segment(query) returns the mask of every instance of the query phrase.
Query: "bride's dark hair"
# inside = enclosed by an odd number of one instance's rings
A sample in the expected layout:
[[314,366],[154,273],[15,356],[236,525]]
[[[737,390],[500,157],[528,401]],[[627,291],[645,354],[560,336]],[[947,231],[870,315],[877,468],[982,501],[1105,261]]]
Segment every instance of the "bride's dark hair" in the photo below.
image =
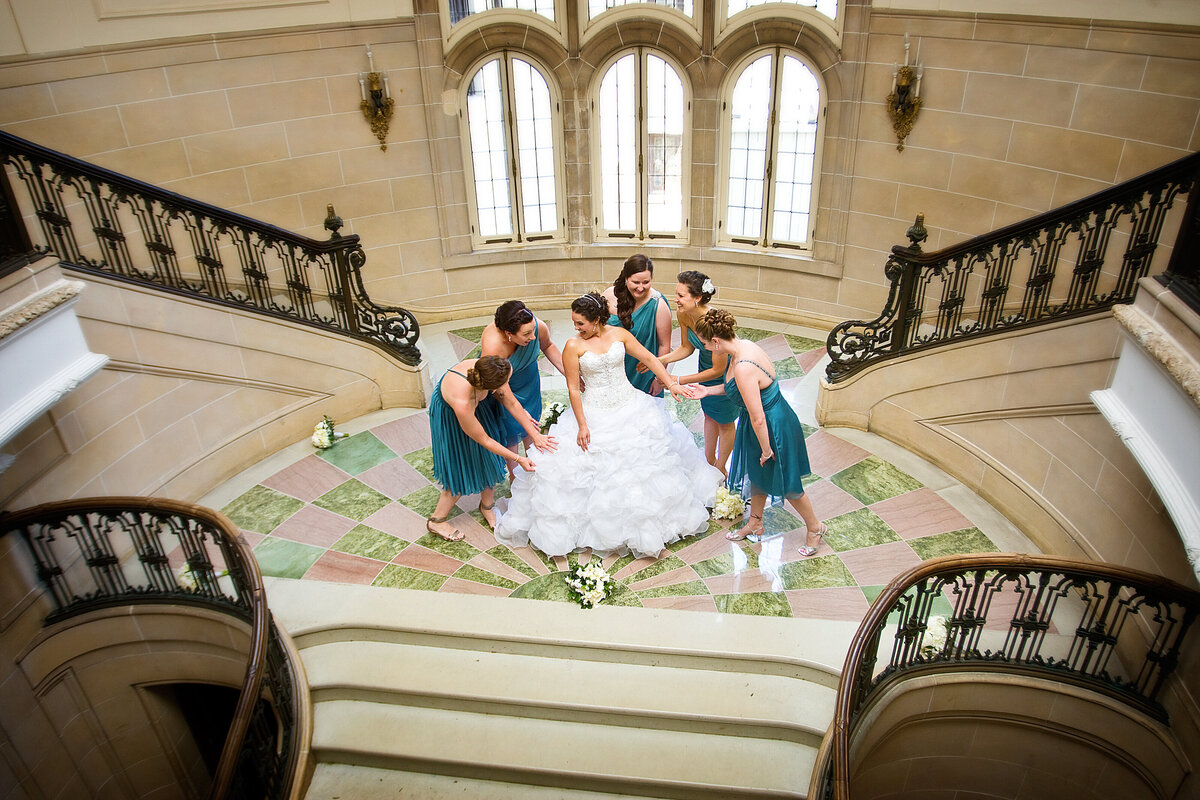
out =
[[638,253],[629,257],[624,263],[622,271],[613,284],[614,293],[617,300],[617,315],[622,326],[627,329],[632,329],[632,313],[635,303],[634,298],[627,285],[627,279],[634,275],[648,270],[653,277],[653,261],[643,254]]
[[594,323],[606,324],[609,315],[607,300],[599,292],[591,291],[574,300],[571,305],[571,311],[579,314],[588,321]]

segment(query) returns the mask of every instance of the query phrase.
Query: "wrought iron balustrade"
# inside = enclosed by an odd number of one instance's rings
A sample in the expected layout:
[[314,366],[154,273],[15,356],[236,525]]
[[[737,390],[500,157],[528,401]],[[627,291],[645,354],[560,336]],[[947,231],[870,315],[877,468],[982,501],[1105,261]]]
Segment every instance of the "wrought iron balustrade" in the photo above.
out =
[[900,575],[887,586],[872,605],[854,637],[846,659],[836,701],[830,757],[825,772],[826,797],[849,800],[850,746],[858,723],[887,686],[900,679],[923,674],[979,669],[1028,675],[1074,684],[1114,697],[1164,722],[1168,716],[1157,698],[1175,670],[1186,634],[1200,613],[1200,593],[1158,576],[1105,564],[1023,554],[983,554],[930,559]]
[[[849,320],[834,327],[829,334],[827,378],[833,384],[886,359],[958,341],[1092,313],[1133,300],[1138,280],[1158,269],[1163,282],[1177,291],[1190,287],[1197,293],[1198,218],[1195,186],[1200,170],[1200,152],[1071,204],[934,253],[923,253],[920,247],[927,235],[921,214],[908,232],[909,246],[894,246],[883,268],[891,286],[883,309],[875,320]],[[1175,202],[1183,194],[1190,195],[1187,205]],[[1176,240],[1182,247],[1171,251]]]
[[250,547],[234,524],[221,514],[202,507],[158,498],[119,497],[82,499],[48,504],[0,516],[0,535],[14,534],[25,542],[37,576],[54,608],[45,620],[47,625],[101,608],[139,603],[198,604],[221,611],[249,623],[251,635],[245,678],[208,796],[211,800],[231,798],[260,800],[286,797],[296,775],[300,747],[296,677],[266,602],[262,577]]
[[402,308],[375,304],[365,290],[361,270],[367,259],[356,235],[340,236],[341,221],[329,205],[325,227],[332,232],[329,241],[315,240],[179,195],[0,132],[0,175],[10,219],[23,220],[28,242],[5,244],[0,253],[19,250],[54,254],[67,266],[329,330],[374,343],[406,364],[417,365],[421,358],[417,345],[419,326],[413,314]]

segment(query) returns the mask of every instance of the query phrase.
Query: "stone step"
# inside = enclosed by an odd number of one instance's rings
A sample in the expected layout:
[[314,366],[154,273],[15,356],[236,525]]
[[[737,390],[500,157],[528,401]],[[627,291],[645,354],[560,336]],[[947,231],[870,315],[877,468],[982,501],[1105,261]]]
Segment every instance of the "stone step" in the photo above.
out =
[[806,680],[776,675],[633,663],[605,662],[369,641],[325,643],[301,650],[314,702],[348,699],[563,720],[765,738],[781,738],[818,747],[832,717],[836,691]]
[[604,725],[346,700],[334,700],[317,703],[312,750],[318,761],[488,781],[662,798],[805,798],[816,756],[815,747],[785,741]]
[[410,797],[420,800],[460,800],[467,798],[494,800],[610,800],[633,800],[633,795],[528,785],[453,776],[435,775],[398,770],[329,763],[317,765],[304,800],[393,800]]

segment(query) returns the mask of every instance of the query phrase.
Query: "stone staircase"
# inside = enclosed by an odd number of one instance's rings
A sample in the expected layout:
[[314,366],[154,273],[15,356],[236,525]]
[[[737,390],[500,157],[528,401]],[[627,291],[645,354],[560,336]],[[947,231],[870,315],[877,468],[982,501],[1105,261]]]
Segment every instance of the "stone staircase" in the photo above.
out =
[[268,579],[268,599],[277,621],[294,639],[308,676],[316,718],[311,748],[316,767],[307,800],[373,800],[384,797],[571,798],[603,797],[726,798],[806,797],[817,753],[832,716],[838,674],[855,624],[604,606],[588,611],[563,603]]

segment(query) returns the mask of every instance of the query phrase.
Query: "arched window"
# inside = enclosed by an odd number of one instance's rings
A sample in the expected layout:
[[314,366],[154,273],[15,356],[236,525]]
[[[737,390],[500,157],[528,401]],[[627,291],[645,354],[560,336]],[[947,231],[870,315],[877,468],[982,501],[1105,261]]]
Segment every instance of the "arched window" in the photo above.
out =
[[808,248],[814,223],[817,129],[823,106],[816,73],[795,55],[776,47],[751,59],[736,76],[724,107],[728,139],[723,238],[740,243],[774,247]]
[[482,63],[469,80],[465,101],[469,154],[467,160],[473,181],[475,197],[472,232],[481,244],[512,243],[560,237],[565,226],[560,209],[557,163],[556,127],[560,125],[558,102],[553,99],[547,79],[537,67],[520,56],[504,52]]
[[675,9],[690,17],[693,13],[693,0],[588,0],[588,9],[589,19],[594,19],[606,10],[635,3],[650,3]]
[[509,8],[530,11],[541,15],[551,20],[555,20],[554,0],[449,0],[449,8],[451,25],[471,15],[497,8]]
[[790,2],[803,6],[812,7],[830,19],[837,19],[839,0],[727,0],[727,17],[732,17],[736,14],[750,7],[771,2]]
[[664,59],[642,47],[622,55],[610,64],[601,78],[592,127],[598,134],[597,184],[599,188],[597,224],[603,235],[626,238],[674,238],[682,236],[685,226],[684,206],[686,166],[684,160],[688,106],[681,77],[675,68]]

